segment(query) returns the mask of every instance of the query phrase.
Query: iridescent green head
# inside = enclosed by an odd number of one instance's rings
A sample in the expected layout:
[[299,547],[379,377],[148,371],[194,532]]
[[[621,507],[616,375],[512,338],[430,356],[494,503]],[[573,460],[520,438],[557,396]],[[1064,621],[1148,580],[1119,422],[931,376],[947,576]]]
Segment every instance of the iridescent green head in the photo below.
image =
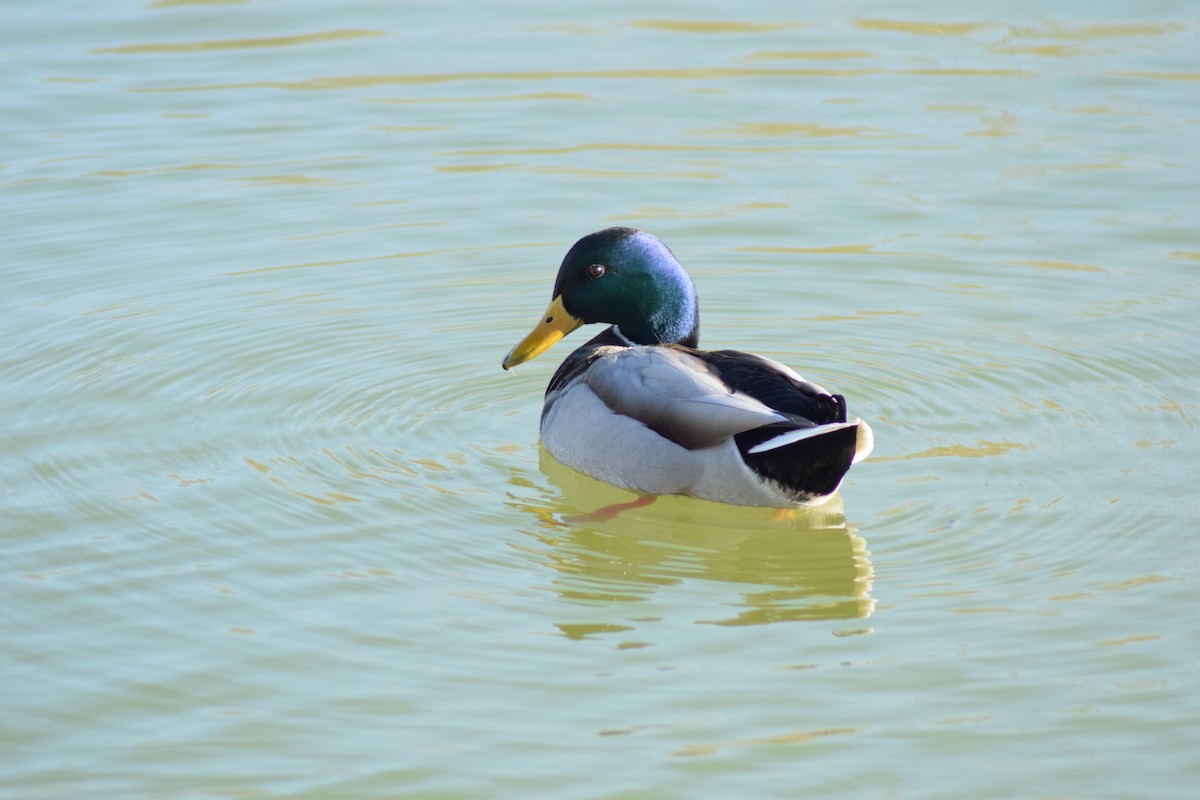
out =
[[506,369],[540,355],[556,341],[583,324],[600,322],[613,324],[621,337],[635,344],[655,344],[678,343],[690,346],[698,346],[698,312],[695,288],[690,278],[666,245],[650,234],[630,228],[613,227],[585,236],[568,251],[559,270],[550,306],[539,324],[506,358],[503,365]]

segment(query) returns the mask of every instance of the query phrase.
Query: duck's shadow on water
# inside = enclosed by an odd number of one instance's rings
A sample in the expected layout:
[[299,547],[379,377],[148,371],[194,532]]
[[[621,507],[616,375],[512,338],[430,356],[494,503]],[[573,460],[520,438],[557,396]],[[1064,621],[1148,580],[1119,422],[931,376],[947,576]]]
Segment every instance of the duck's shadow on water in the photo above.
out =
[[[839,495],[822,506],[781,514],[772,509],[740,507],[681,497],[659,497],[647,505],[627,507],[613,515],[594,513],[599,509],[631,503],[638,496],[592,479],[562,465],[542,450],[539,467],[558,491],[533,500],[513,500],[511,504],[529,515],[533,523],[521,532],[530,538],[518,545],[552,571],[551,586],[562,598],[577,605],[619,611],[622,620],[638,614],[628,604],[649,600],[667,587],[707,581],[717,587],[694,621],[718,625],[754,625],[774,622],[863,618],[873,613],[874,601],[870,594],[873,572],[865,542],[846,522]],[[563,624],[558,625],[567,635],[581,637],[591,633],[628,629],[620,624]],[[734,598],[725,588],[734,585]]]

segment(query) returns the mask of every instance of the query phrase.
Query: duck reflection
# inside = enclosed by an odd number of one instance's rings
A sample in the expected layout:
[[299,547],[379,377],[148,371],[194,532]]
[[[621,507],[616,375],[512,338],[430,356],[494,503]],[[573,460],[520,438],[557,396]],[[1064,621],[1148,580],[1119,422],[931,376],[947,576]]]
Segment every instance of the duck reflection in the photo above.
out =
[[[752,625],[785,621],[862,618],[871,614],[875,603],[870,594],[873,572],[864,540],[847,527],[839,495],[821,506],[781,513],[768,509],[733,506],[682,497],[659,497],[649,504],[637,504],[633,494],[593,479],[564,466],[543,450],[539,467],[562,495],[519,506],[537,518],[537,524],[527,532],[536,542],[528,548],[556,572],[552,587],[565,599],[591,606],[647,600],[662,588],[698,579],[737,585],[742,600],[717,606],[736,610],[731,616],[716,615],[695,621],[719,625]],[[621,508],[616,514],[595,510]],[[581,626],[586,633],[596,626]]]

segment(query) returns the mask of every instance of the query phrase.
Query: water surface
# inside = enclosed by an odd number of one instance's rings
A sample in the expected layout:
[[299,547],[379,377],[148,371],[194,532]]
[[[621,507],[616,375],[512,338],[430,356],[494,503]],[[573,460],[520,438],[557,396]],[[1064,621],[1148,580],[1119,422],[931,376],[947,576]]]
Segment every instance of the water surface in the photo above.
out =
[[[939,2],[796,10],[795,4],[561,7],[516,2],[467,12],[434,2],[275,3],[160,0],[15,6],[0,36],[6,145],[0,164],[4,446],[0,459],[0,512],[5,545],[0,786],[8,797],[1190,797],[1197,783],[1198,550],[1196,353],[1200,351],[1196,14],[1187,3],[1019,4],[978,12]],[[511,375],[498,362],[544,308],[561,255],[578,236],[614,223],[645,228],[669,243],[700,289],[704,345],[761,351],[844,395],[877,432],[876,456],[854,469],[834,504],[791,518],[674,497],[599,522],[588,512],[632,497],[561,468],[538,450],[537,425],[544,385],[576,336]]]

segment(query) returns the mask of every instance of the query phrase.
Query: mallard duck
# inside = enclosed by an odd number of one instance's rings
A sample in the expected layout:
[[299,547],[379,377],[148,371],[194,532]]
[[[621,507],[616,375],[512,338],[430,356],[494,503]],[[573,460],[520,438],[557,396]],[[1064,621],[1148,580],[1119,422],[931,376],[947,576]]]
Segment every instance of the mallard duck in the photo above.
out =
[[559,270],[549,306],[534,329],[509,352],[501,364],[506,370],[539,356],[560,339],[586,323],[606,323],[610,326],[570,354],[554,373],[545,394],[540,431],[546,450],[560,462],[594,478],[644,495],[683,494],[730,504],[779,508],[819,503],[837,490],[850,466],[868,455],[874,443],[870,427],[859,419],[848,420],[845,399],[804,379],[787,366],[765,357],[733,350],[699,350],[698,298],[692,281],[669,248],[651,233],[615,226],[583,237],[568,251]]

